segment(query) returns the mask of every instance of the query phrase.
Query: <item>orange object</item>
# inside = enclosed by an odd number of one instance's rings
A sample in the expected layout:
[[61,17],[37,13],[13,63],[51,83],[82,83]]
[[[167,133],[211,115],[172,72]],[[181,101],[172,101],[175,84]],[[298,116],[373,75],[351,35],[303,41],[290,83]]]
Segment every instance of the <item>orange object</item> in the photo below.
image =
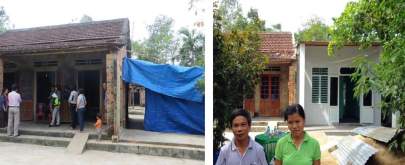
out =
[[97,119],[96,123],[95,124],[96,129],[97,128],[101,128],[102,127],[102,123],[101,119]]

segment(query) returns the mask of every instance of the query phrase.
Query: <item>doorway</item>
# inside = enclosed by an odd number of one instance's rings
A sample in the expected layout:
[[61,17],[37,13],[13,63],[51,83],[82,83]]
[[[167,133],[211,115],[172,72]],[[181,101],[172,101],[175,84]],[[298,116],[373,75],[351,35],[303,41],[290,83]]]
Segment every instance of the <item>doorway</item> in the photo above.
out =
[[52,89],[51,89],[54,84],[55,84],[56,80],[55,72],[36,72],[36,103],[37,109],[36,118],[39,120],[47,121],[49,117],[48,118],[49,111],[48,107],[49,103],[49,97]]
[[11,89],[12,84],[14,84],[19,81],[16,80],[16,73],[14,72],[6,72],[5,74],[4,72],[3,84],[3,88],[7,88],[9,91],[10,93]]
[[354,96],[355,81],[352,80],[350,76],[340,76],[339,79],[339,122],[344,123],[359,123],[360,117],[360,111],[359,100],[358,98]]
[[96,120],[96,116],[100,111],[100,81],[100,72],[97,70],[88,70],[84,71],[78,71],[78,89],[83,88],[87,103],[85,115],[85,119],[86,121],[90,121],[92,122]]
[[275,75],[265,74],[261,76],[260,95],[260,115],[265,116],[278,117],[281,115],[280,112],[280,75]]

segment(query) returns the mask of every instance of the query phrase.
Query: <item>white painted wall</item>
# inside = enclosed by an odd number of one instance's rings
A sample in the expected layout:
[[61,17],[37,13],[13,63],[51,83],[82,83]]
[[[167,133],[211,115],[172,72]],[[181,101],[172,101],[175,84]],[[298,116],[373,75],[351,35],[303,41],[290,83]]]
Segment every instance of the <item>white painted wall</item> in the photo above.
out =
[[[375,47],[362,51],[358,50],[358,47],[354,46],[346,46],[336,52],[336,56],[327,56],[327,46],[313,46],[302,44],[299,45],[299,64],[298,71],[299,79],[298,84],[299,103],[303,105],[306,113],[306,125],[330,125],[335,122],[339,122],[339,106],[329,106],[330,100],[329,96],[330,94],[330,77],[339,77],[341,67],[353,67],[353,59],[358,56],[368,55],[367,59],[377,62],[380,49],[379,47]],[[328,68],[328,103],[312,103],[311,97],[312,91],[312,68]],[[381,113],[377,105],[380,99],[376,92],[373,92],[373,104],[372,108],[374,111],[371,116],[374,124],[380,125],[381,121],[380,116]],[[365,110],[361,103],[360,107],[360,111]]]

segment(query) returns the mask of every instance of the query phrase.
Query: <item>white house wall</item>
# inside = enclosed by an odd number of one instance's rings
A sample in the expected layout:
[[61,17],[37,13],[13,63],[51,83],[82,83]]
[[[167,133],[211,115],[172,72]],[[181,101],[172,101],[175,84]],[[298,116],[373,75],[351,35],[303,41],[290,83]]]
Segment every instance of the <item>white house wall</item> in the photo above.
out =
[[[306,124],[311,125],[329,125],[333,123],[339,122],[339,106],[330,106],[330,77],[339,77],[341,67],[353,67],[353,59],[358,56],[366,54],[367,59],[374,61],[377,61],[380,48],[376,47],[362,51],[358,50],[358,47],[352,46],[346,46],[338,51],[337,51],[335,56],[327,56],[327,46],[312,46],[301,44],[299,48],[300,53],[299,58],[299,103],[304,106],[306,113]],[[312,68],[328,68],[328,103],[312,103],[311,97],[312,91]],[[379,125],[381,121],[380,116],[380,111],[376,103],[380,101],[379,94],[377,98],[377,93],[373,92],[373,108],[376,109],[374,116],[374,122]],[[361,110],[363,108],[361,103],[360,108]]]

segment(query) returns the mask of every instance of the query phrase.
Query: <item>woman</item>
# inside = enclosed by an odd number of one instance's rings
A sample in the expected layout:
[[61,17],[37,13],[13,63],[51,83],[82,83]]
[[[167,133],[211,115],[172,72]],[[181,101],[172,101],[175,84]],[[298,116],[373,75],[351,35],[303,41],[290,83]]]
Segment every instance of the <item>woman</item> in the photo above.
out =
[[8,106],[7,99],[8,89],[6,88],[5,87],[2,91],[1,95],[0,96],[0,128],[3,128],[7,126],[7,121],[8,117],[7,106]]
[[321,155],[320,150],[320,146],[318,141],[310,136],[304,130],[305,118],[305,114],[303,109],[301,105],[297,104],[291,105],[284,111],[284,120],[287,121],[289,131],[291,132],[286,135],[277,142],[275,153],[275,164],[278,165],[320,165],[320,161]]
[[83,132],[84,126],[84,119],[85,109],[86,111],[85,107],[87,103],[85,98],[83,89],[80,89],[78,90],[79,94],[77,98],[76,110],[77,110],[79,122],[80,130],[80,132]]

